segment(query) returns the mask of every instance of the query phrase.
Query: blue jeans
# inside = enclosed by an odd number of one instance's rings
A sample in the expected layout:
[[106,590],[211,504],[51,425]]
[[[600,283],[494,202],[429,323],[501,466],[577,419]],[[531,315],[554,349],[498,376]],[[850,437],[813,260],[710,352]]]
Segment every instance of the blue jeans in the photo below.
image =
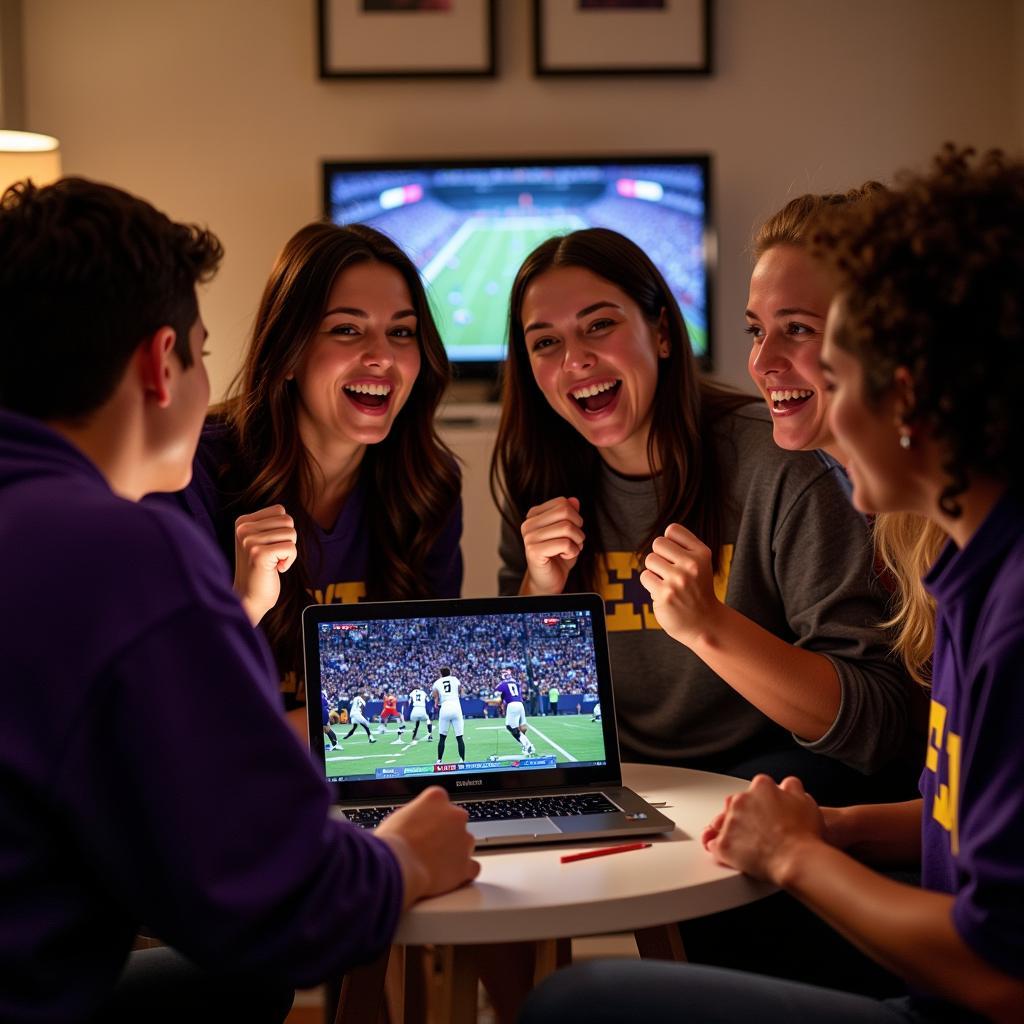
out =
[[750,1024],[792,1024],[824,1022],[831,1024],[928,1024],[945,1018],[920,1015],[905,999],[880,1001],[859,995],[712,967],[655,961],[603,960],[584,962],[551,975],[527,997],[521,1012],[519,1024],[568,1024],[579,1020],[592,1024],[620,1024],[631,1021],[647,1024]]

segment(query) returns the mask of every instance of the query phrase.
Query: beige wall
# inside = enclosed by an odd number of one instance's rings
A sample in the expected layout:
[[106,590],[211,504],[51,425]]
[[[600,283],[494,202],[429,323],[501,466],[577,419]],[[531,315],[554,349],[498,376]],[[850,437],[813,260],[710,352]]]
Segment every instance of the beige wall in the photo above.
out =
[[717,72],[711,78],[619,78],[539,79],[532,77],[530,6],[526,0],[498,0],[499,75],[494,81],[320,81],[316,78],[314,0],[24,0],[25,126],[61,137],[65,170],[112,181],[148,197],[175,217],[206,221],[224,238],[228,260],[203,301],[214,349],[210,362],[216,393],[226,385],[235,367],[265,274],[278,247],[297,226],[319,215],[319,159],[502,154],[709,151],[714,157],[715,214],[721,243],[715,321],[720,372],[733,382],[744,382],[745,338],[740,329],[748,266],[744,249],[752,226],[792,193],[846,186],[867,177],[886,177],[899,165],[922,162],[944,139],[1024,149],[1024,78],[1013,63],[1014,41],[1023,38],[1021,0],[715,0]]

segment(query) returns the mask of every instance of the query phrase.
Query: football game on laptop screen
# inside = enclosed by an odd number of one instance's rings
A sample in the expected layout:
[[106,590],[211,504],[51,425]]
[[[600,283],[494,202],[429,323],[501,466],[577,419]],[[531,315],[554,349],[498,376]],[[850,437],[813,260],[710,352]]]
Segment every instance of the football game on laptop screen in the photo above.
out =
[[374,780],[425,780],[446,773],[521,773],[604,766],[607,758],[599,694],[594,621],[588,609],[387,619],[355,618],[316,623],[324,733],[325,776],[335,783]]

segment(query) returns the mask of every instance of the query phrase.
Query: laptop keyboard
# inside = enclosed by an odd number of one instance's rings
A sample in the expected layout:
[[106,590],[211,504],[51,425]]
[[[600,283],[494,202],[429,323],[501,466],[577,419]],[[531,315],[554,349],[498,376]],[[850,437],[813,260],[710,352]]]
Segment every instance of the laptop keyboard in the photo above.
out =
[[[601,793],[554,796],[505,798],[491,800],[455,801],[456,805],[468,810],[470,822],[587,815],[619,812],[619,808],[613,804]],[[346,817],[354,824],[365,829],[374,829],[396,807],[374,807],[345,810]]]

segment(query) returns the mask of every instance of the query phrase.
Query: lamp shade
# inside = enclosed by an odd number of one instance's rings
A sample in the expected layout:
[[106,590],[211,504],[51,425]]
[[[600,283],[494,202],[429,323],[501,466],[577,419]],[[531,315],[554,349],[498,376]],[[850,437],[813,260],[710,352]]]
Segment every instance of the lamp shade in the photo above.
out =
[[0,130],[0,194],[16,181],[30,178],[38,186],[49,184],[61,176],[61,167],[59,143],[56,138],[45,135],[18,131]]

